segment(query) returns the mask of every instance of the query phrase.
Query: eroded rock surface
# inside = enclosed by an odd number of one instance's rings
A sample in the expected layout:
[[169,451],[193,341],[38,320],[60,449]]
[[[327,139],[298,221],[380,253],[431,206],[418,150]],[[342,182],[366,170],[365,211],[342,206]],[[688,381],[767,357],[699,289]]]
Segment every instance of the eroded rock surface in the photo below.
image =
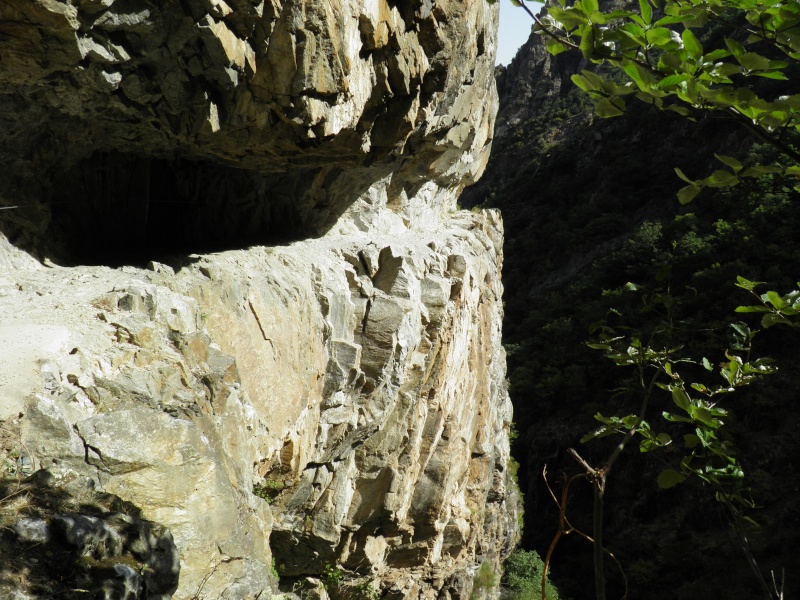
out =
[[[84,240],[92,237],[95,252],[137,252],[144,247],[263,241],[277,237],[297,239],[328,230],[357,197],[380,198],[404,212],[409,222],[423,222],[444,208],[452,208],[460,190],[478,177],[487,161],[497,103],[493,72],[497,12],[483,0],[429,2],[262,0],[201,0],[154,2],[146,0],[7,0],[0,8],[0,165],[0,206],[18,204],[23,194],[28,208],[4,216],[6,233],[15,243],[52,257],[54,238],[83,261],[94,257]],[[53,204],[46,207],[29,206],[37,199]]]
[[[497,213],[457,213],[454,200],[484,170],[497,106],[493,70],[497,10],[483,0],[394,2],[199,0],[152,2],[145,0],[8,0],[0,8],[0,438],[8,482],[35,473],[45,494],[72,499],[99,494],[119,499],[154,531],[168,532],[180,559],[176,598],[268,598],[282,589],[289,594],[410,598],[465,598],[480,564],[495,568],[516,541],[519,503],[507,466],[511,411],[505,387],[505,357],[500,343],[502,227]],[[121,512],[112,506],[84,515],[77,501],[37,512],[0,500],[1,550],[40,543],[70,519],[102,533]],[[112,583],[133,599],[167,594],[148,583],[149,555],[130,556],[121,550],[102,557]],[[40,581],[0,575],[0,596],[37,597]],[[95,551],[76,538],[75,562]]]
[[496,563],[515,541],[518,501],[506,469],[511,412],[504,381],[505,358],[500,341],[500,224],[495,213],[456,213],[431,231],[398,231],[392,236],[338,235],[278,248],[262,247],[201,257],[177,271],[156,263],[149,269],[84,267],[19,270],[0,279],[4,310],[0,316],[0,332],[10,340],[50,330],[58,343],[32,349],[20,344],[21,359],[40,365],[37,376],[21,382],[1,398],[6,419],[21,413],[21,443],[38,469],[46,469],[59,483],[77,478],[142,508],[145,518],[169,528],[182,557],[178,597],[190,597],[201,586],[210,597],[245,598],[269,588],[272,558],[284,582],[322,575],[327,565],[341,565],[347,581],[371,581],[390,597],[462,597],[472,569],[485,562]]

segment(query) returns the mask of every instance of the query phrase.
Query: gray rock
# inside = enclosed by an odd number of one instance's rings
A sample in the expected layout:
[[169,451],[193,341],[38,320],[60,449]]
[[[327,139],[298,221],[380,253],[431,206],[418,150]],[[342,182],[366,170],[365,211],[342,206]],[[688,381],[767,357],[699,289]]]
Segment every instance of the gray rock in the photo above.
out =
[[36,518],[23,518],[16,522],[12,528],[20,540],[26,542],[41,543],[45,543],[49,541],[51,536],[49,525],[44,519]]
[[54,515],[51,521],[54,532],[61,537],[70,545],[76,548],[81,556],[90,555],[102,559],[119,555],[122,550],[122,541],[118,533],[98,517],[79,515]]
[[102,586],[102,598],[105,600],[137,600],[142,597],[143,586],[144,582],[140,574],[131,567],[123,564],[114,564],[113,569],[116,576],[113,580],[106,580]]

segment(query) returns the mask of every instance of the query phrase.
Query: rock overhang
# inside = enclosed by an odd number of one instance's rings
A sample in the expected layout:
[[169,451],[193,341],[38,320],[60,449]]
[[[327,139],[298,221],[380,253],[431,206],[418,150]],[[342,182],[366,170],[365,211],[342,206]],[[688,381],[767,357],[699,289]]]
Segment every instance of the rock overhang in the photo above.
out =
[[[0,199],[9,206],[23,199],[53,206],[5,216],[6,235],[40,241],[64,236],[68,255],[83,244],[86,226],[98,230],[109,219],[132,224],[130,229],[112,238],[117,243],[144,227],[137,243],[163,244],[160,228],[172,237],[199,237],[226,245],[324,234],[359,199],[386,204],[409,221],[453,208],[458,193],[481,174],[488,157],[497,103],[493,74],[497,11],[482,0],[465,2],[305,1],[199,0],[154,3],[143,0],[66,1],[58,0],[13,0],[4,4],[0,33],[6,33],[0,68],[0,164]],[[15,236],[17,228],[37,231]]]

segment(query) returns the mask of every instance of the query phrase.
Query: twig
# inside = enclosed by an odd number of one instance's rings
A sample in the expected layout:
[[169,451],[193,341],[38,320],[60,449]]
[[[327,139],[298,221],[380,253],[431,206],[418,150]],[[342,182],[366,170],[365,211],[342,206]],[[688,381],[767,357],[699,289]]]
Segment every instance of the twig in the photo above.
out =
[[730,512],[732,526],[739,540],[739,543],[749,566],[759,582],[766,598],[772,600],[773,596],[765,579],[764,578],[750,549],[750,544],[742,526],[742,520],[739,512],[733,504],[729,496],[718,482],[716,484],[717,492],[723,500],[726,507]]
[[[545,557],[542,578],[542,600],[546,599],[546,579],[549,569],[550,562],[555,548],[562,535],[568,535],[574,532],[597,547],[594,539],[572,525],[566,515],[566,510],[570,487],[573,481],[584,478],[592,478],[588,473],[575,475],[568,479],[564,475],[564,484],[561,501],[558,500],[547,478],[547,468],[545,464],[542,475],[551,497],[559,508],[559,527]],[[610,550],[602,547],[602,551],[610,556],[617,566],[623,579],[624,589],[622,600],[626,600],[628,588],[627,578],[620,562]],[[595,471],[575,452],[573,456],[590,471]]]
[[[546,472],[547,466],[545,464],[542,475],[547,488],[553,500],[559,508],[559,526],[555,536],[550,545],[544,561],[541,586],[542,600],[546,600],[546,580],[552,555],[559,540],[562,535],[569,535],[574,529],[566,517],[566,509],[568,498],[569,488],[572,482],[579,478],[585,477],[585,475],[576,475],[568,479],[564,476],[564,485],[562,491],[562,498],[561,502],[558,501],[547,479]],[[565,524],[569,526],[569,530],[565,526]]]
[[784,600],[784,587],[785,573],[785,569],[781,569],[781,583],[779,589],[775,579],[775,575],[774,571],[771,571],[771,575],[773,584],[778,600]]

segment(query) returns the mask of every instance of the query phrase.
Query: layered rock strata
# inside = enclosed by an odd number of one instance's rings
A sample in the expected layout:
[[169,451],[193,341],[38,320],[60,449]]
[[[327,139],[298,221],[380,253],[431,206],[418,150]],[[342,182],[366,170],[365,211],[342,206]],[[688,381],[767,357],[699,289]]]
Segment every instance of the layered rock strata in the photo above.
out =
[[[172,0],[155,3],[145,0],[6,0],[0,10],[0,206],[27,204],[13,215],[4,215],[6,235],[41,254],[53,255],[43,238],[58,238],[70,253],[86,260],[85,238],[92,238],[96,253],[127,252],[185,242],[196,251],[198,244],[260,242],[277,237],[296,239],[328,230],[354,201],[383,180],[392,204],[411,224],[427,221],[443,208],[451,208],[460,191],[478,177],[487,161],[497,103],[493,75],[497,12],[483,0],[390,2],[386,0],[309,2],[302,0]],[[50,203],[52,210],[30,206],[36,198]]]
[[20,418],[21,441],[36,469],[47,469],[55,487],[74,484],[116,495],[141,508],[145,517],[170,529],[181,558],[179,597],[190,597],[202,587],[208,597],[247,598],[269,587],[272,559],[284,582],[322,574],[328,565],[339,565],[350,581],[378,586],[387,597],[464,597],[474,569],[485,561],[495,565],[516,539],[517,498],[507,470],[510,409],[504,381],[504,356],[500,340],[500,225],[495,214],[455,213],[434,230],[397,230],[393,236],[335,235],[290,246],[198,256],[178,270],[154,262],[149,270],[87,267],[22,269],[3,274],[0,334],[12,360],[3,364],[3,420]]
[[[0,442],[3,460],[0,551],[13,567],[0,573],[0,593],[26,598],[120,589],[126,598],[267,598],[279,589],[344,597],[461,598],[469,596],[475,571],[486,562],[495,570],[517,538],[518,498],[507,468],[510,413],[500,339],[502,227],[497,213],[456,213],[455,198],[485,168],[497,102],[492,74],[497,11],[482,0],[455,2],[185,0],[154,3],[146,0],[7,0],[0,8]],[[48,581],[45,567],[56,556],[64,558],[61,579]],[[70,534],[65,518],[87,535]]]

